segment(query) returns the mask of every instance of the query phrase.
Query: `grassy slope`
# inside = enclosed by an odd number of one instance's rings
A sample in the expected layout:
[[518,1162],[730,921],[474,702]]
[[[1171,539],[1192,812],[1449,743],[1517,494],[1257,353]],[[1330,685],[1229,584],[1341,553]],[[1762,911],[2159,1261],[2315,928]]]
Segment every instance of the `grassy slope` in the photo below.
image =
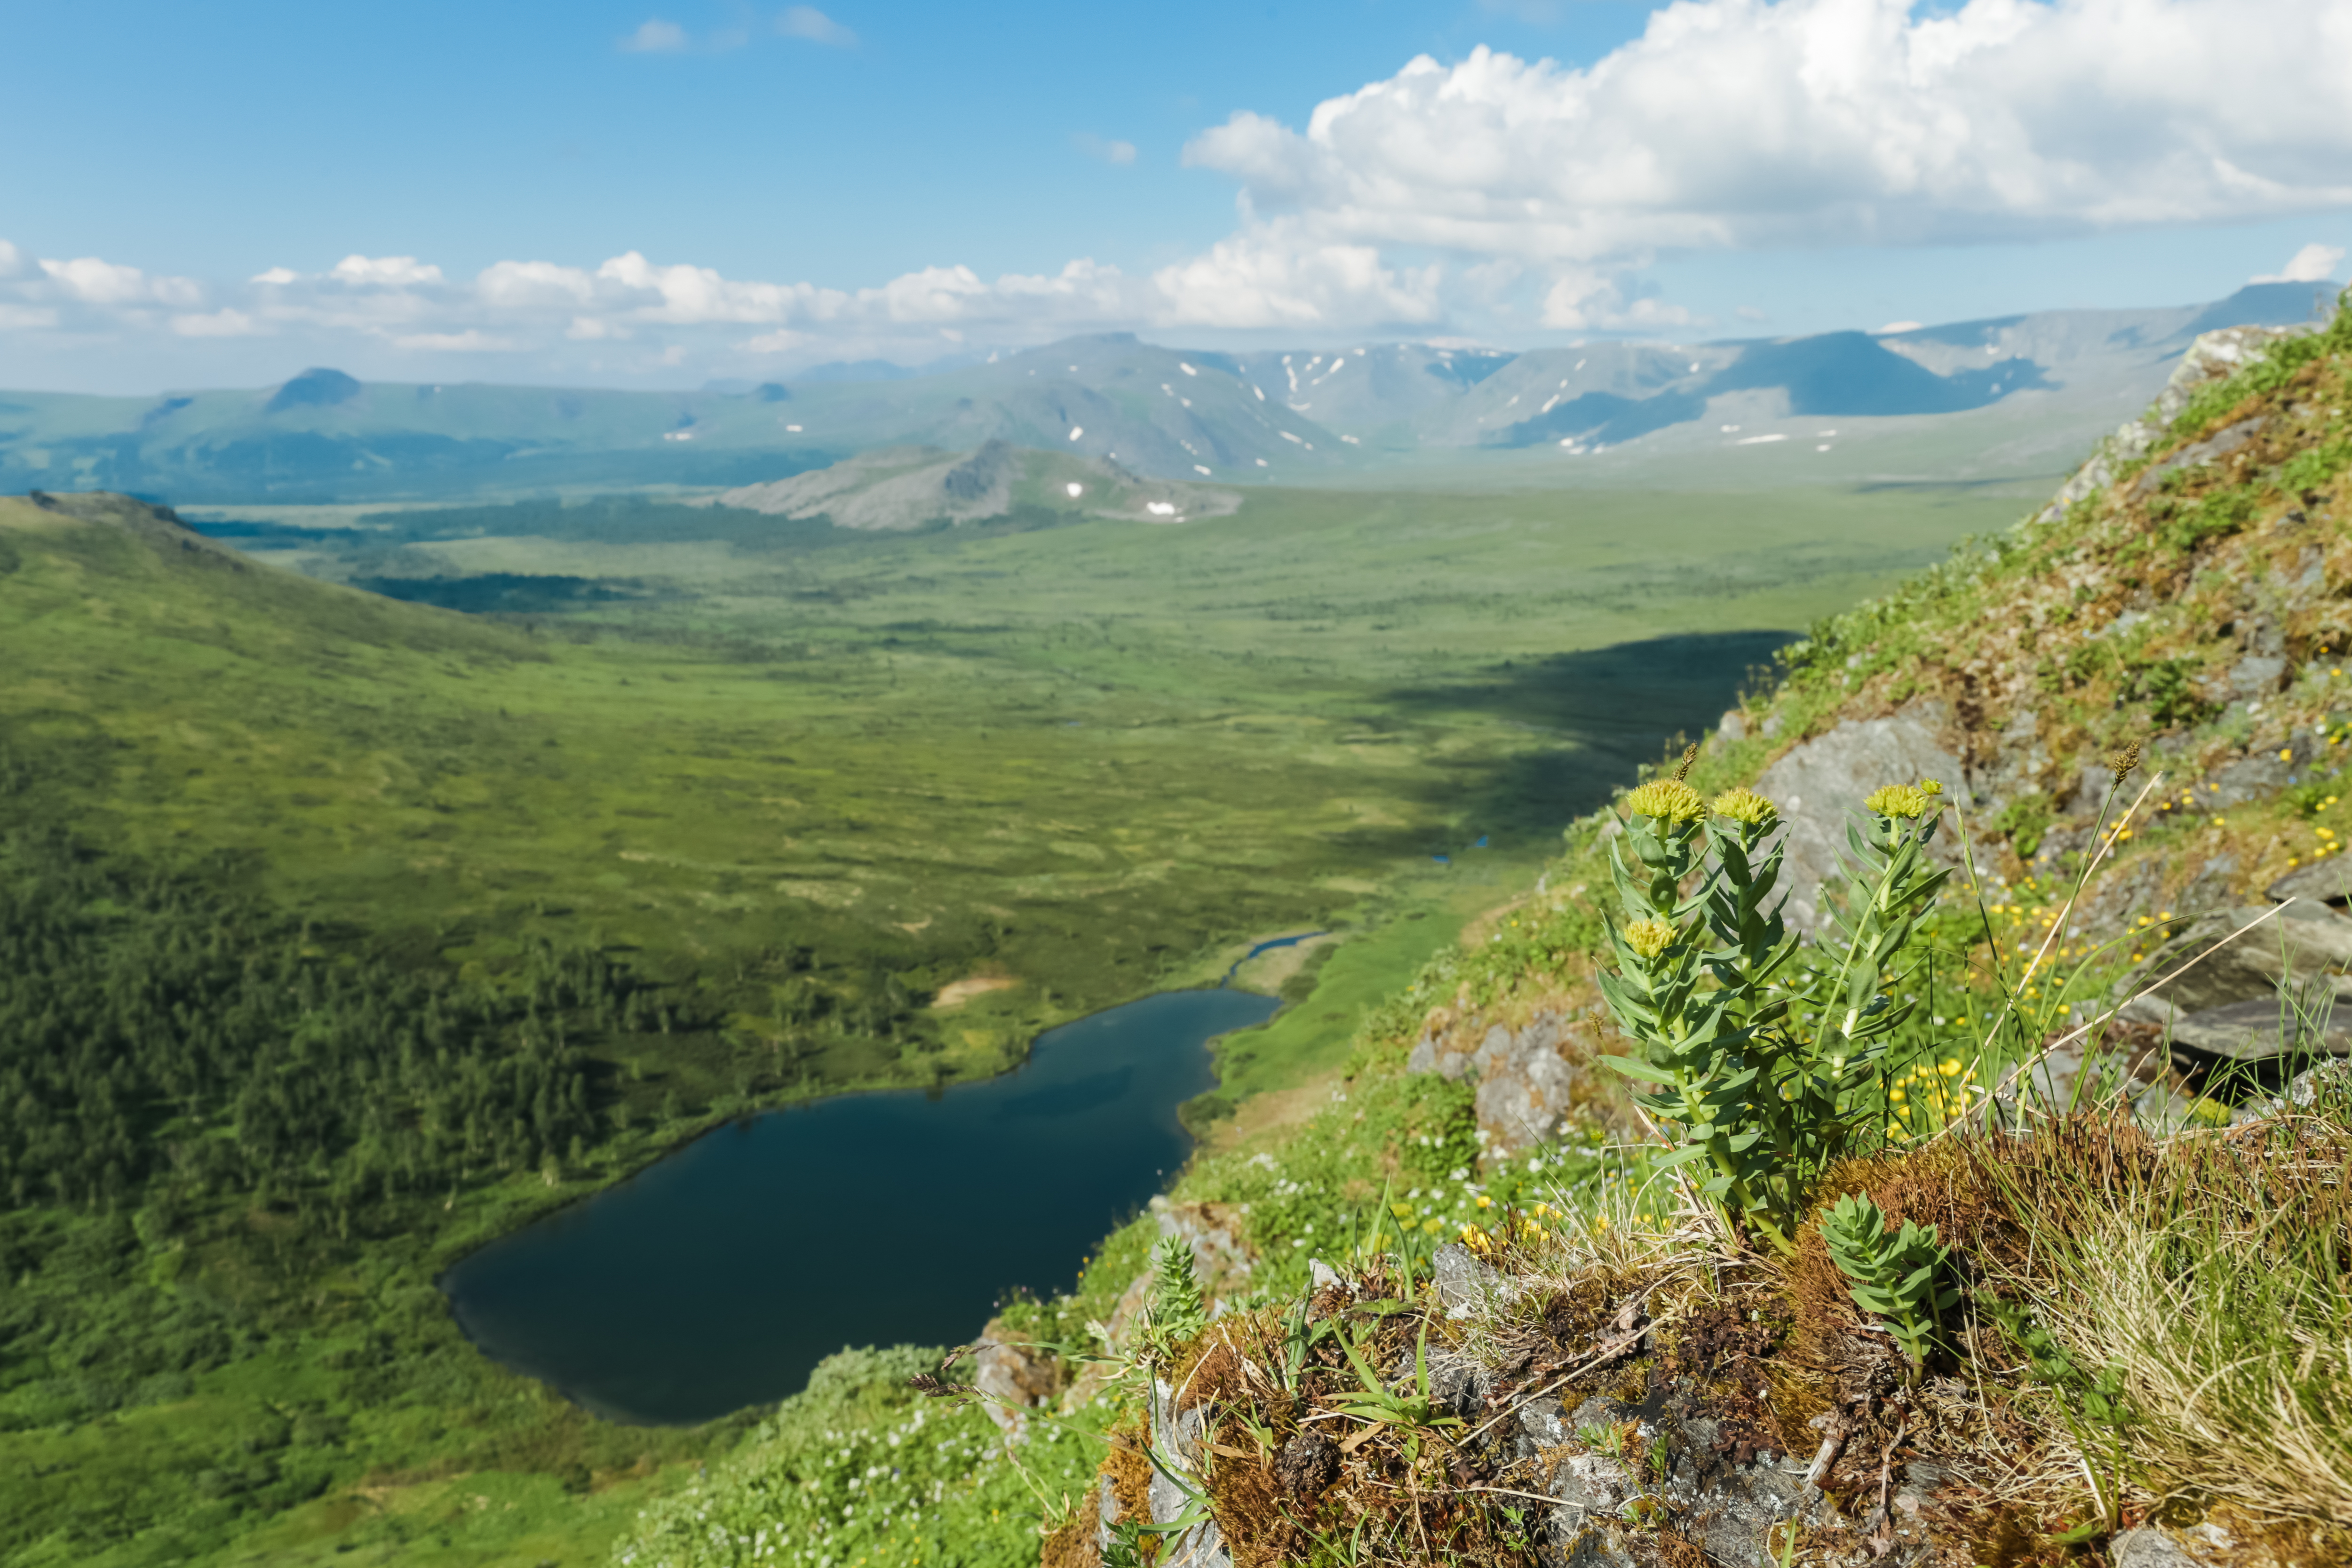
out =
[[[2147,904],[2169,903],[2200,867],[2219,865],[2243,899],[2352,830],[2343,806],[2347,627],[2339,584],[2352,578],[2352,310],[2327,335],[2282,353],[2191,404],[2150,456],[2055,523],[2019,525],[1874,602],[1817,624],[1781,688],[1748,705],[1751,731],[1772,718],[1779,736],[1709,751],[1692,777],[1706,792],[1753,780],[1773,755],[1847,719],[1876,717],[1921,696],[1948,700],[1980,758],[2039,742],[2052,756],[2038,805],[1993,830],[1976,821],[1979,853],[2031,915],[2062,902],[2071,864],[2029,866],[2002,838],[2074,832],[2081,844],[2096,812],[2074,782],[2110,745],[2140,740],[2170,779],[2097,882],[2138,880]],[[2278,1528],[2260,1514],[2279,1509],[2305,1521],[2265,1540],[2280,1550],[2327,1549],[2305,1525],[2332,1516],[2344,1436],[2326,1420],[2352,1369],[2321,1350],[2343,1298],[2340,1268],[2302,1246],[2302,1225],[2273,1233],[2250,1216],[2291,1203],[2325,1230],[2342,1222],[2341,1205],[2293,1175],[2341,1159],[2343,1107],[2325,1121],[2268,1140],[2237,1140],[2251,1181],[2189,1147],[2137,1221],[2114,1207],[2112,1166],[2093,1150],[2080,1173],[2053,1155],[2037,1223],[2057,1224],[2047,1263],[2011,1282],[2044,1290],[2044,1317],[2085,1366],[2119,1368],[2139,1424],[2101,1462],[2125,1461],[2140,1502],[2184,1483],[2183,1509],[2214,1506],[2242,1537]],[[1270,1134],[1257,1161],[1247,1147],[1196,1164],[1176,1189],[1181,1198],[1250,1205],[1247,1226],[1277,1290],[1298,1274],[1291,1242],[1339,1225],[1377,1182],[1425,1188],[1443,1214],[1462,1201],[1448,1162],[1475,1164],[1465,1121],[1466,1090],[1396,1074],[1432,1001],[1490,1009],[1521,999],[1590,1001],[1591,911],[1557,893],[1553,931],[1445,953],[1365,1023],[1344,1102]],[[2174,809],[2213,769],[2284,752],[2294,782],[2221,813]],[[2032,1554],[2032,1532],[2083,1517],[2077,1463],[2061,1455],[2053,1474],[2017,1494],[2024,1533],[2000,1551]],[[2136,485],[2144,468],[2221,428],[2252,417],[2269,421],[2242,458],[2187,470],[2168,485]],[[2254,639],[2276,635],[2288,666],[2258,712],[2224,689]],[[1108,1275],[1055,1312],[1099,1313],[1141,1255],[1145,1226],[1107,1243]],[[1580,824],[1551,881],[1580,890],[1601,874],[1597,816]],[[2062,1026],[2055,983],[2020,996],[2039,1030]],[[2031,1405],[2026,1429],[2063,1437],[2047,1403]],[[1899,1168],[1864,1173],[1900,1192]],[[2069,962],[2102,986],[2114,970]],[[2246,1207],[2236,1231],[2210,1218]],[[2176,1227],[2160,1247],[2145,1226]],[[2292,1299],[2263,1280],[2294,1279]]]

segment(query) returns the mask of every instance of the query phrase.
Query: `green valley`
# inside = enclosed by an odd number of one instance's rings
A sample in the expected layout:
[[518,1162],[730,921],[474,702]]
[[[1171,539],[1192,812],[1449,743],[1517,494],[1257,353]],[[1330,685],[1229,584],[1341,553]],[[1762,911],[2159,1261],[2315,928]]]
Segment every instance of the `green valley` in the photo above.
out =
[[[798,1096],[1002,1071],[1044,1026],[1161,987],[1213,980],[1252,936],[1326,927],[1344,940],[1288,990],[1318,998],[1225,1047],[1234,1094],[1282,1089],[1339,1060],[1363,1009],[1549,852],[1558,833],[1677,731],[1707,723],[1783,637],[2015,512],[2014,500],[1964,491],[1444,495],[1255,490],[1234,515],[1165,527],[1055,513],[891,535],[645,500],[340,516],[330,528],[207,524],[247,554],[119,498],[0,500],[0,784],[9,810],[5,878],[25,928],[6,1075],[16,1207],[0,1222],[0,1448],[10,1563],[436,1561],[582,1562],[755,1417],[684,1432],[614,1426],[487,1362],[457,1333],[431,1279],[468,1248],[625,1175],[719,1119]],[[520,614],[478,617],[341,586],[338,576],[450,603],[484,581],[590,584]]]

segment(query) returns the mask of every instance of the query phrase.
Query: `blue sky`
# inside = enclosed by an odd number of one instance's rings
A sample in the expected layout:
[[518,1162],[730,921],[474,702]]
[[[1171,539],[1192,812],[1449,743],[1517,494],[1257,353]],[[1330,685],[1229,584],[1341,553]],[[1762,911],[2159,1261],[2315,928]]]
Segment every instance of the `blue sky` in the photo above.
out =
[[1414,335],[1529,344],[1601,333],[1684,338],[1801,332],[2066,306],[2171,303],[2218,297],[2256,275],[2342,275],[2352,243],[2351,0],[2268,0],[2261,30],[2207,0],[1990,0],[1934,10],[1891,0],[1693,0],[1664,16],[1618,0],[1135,5],[467,5],[14,4],[0,7],[12,152],[0,164],[0,385],[115,391],[271,380],[317,362],[373,376],[677,384],[875,353],[906,362],[1121,327],[1168,342],[1308,344]]

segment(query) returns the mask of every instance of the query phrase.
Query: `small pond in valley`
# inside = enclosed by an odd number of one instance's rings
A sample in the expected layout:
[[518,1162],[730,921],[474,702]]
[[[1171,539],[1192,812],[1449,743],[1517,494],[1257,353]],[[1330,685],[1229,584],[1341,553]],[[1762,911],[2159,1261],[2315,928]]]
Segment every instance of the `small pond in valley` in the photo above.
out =
[[816,1361],[847,1344],[956,1343],[976,1335],[1002,1290],[1022,1285],[1042,1293],[1068,1288],[1087,1250],[1162,1186],[1191,1152],[1175,1109],[1215,1083],[1207,1041],[1271,1016],[1275,998],[1221,988],[1160,994],[1046,1032],[1016,1072],[932,1094],[914,1089],[841,1097],[756,1115],[718,1129],[626,1182],[467,1256],[440,1279],[459,1325],[486,1353],[612,1418],[649,1423],[692,1423],[798,1392]]

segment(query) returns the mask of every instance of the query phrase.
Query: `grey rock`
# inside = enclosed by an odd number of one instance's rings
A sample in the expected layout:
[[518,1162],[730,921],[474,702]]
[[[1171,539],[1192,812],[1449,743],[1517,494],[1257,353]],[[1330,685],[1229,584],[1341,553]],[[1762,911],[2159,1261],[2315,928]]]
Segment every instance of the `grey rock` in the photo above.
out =
[[1483,1047],[1478,1057],[1479,1083],[1473,1101],[1480,1127],[1488,1133],[1488,1148],[1508,1155],[1556,1136],[1572,1106],[1580,1073],[1559,1049],[1563,1036],[1557,1018],[1543,1014],[1518,1031],[1507,1035],[1507,1046],[1500,1051]]
[[[2272,796],[2290,784],[2296,771],[2308,758],[2307,742],[2305,747],[2267,747],[2213,770],[2206,778],[2207,789],[2199,792],[2199,804],[2226,807]],[[2302,753],[2283,760],[2277,753],[2283,749]]]
[[1493,1386],[1493,1373],[1475,1359],[1454,1351],[1433,1351],[1427,1353],[1427,1368],[1432,1402],[1466,1421],[1475,1421],[1486,1408],[1486,1400]]
[[1431,1036],[1423,1035],[1416,1043],[1408,1056],[1404,1069],[1408,1075],[1423,1074],[1435,1070],[1437,1067],[1437,1043]]
[[[2272,917],[2203,958],[2126,1014],[2136,1020],[2170,1026],[2180,1014],[2196,1014],[2244,1002],[2274,1000],[2282,986],[2293,986],[2305,1009],[2316,1005],[2321,994],[2352,995],[2352,983],[2344,980],[2344,971],[2352,964],[2352,921],[2331,915],[2325,919],[2284,919],[2265,909],[2240,908],[2216,911],[2190,921],[2151,954],[2139,972],[2151,976],[2165,974],[2197,957],[2218,942],[2264,916]],[[2169,1009],[2151,1009],[2147,1004],[2158,1002]]]
[[2288,665],[2284,658],[2250,655],[2240,660],[2231,668],[2228,678],[2229,689],[2233,697],[2247,699],[2268,696],[2284,689]]
[[1561,1457],[1547,1479],[1545,1490],[1562,1503],[1590,1515],[1612,1515],[1643,1488],[1623,1462],[1601,1454],[1586,1453]]
[[2174,1043],[2205,1054],[2249,1062],[2263,1060],[2294,1051],[2352,1056],[2352,1032],[2332,1017],[2332,1008],[2318,1009],[2331,1015],[2324,1019],[2273,997],[2251,1000],[2176,1017],[2171,1026]]
[[1793,930],[1810,932],[1818,929],[1822,917],[1821,883],[1837,875],[1837,855],[1843,847],[1846,823],[1868,794],[1883,785],[1934,777],[1956,792],[1963,778],[1961,764],[1937,738],[1948,717],[1942,703],[1918,702],[1886,719],[1844,721],[1824,735],[1794,747],[1766,770],[1755,787],[1778,805],[1786,824],[1780,837],[1788,847],[1780,887],[1788,893],[1784,917]]
[[2201,910],[2231,900],[2231,883],[2240,870],[2236,856],[2224,854],[2211,857],[2201,863],[2179,895],[2179,906],[2189,910]]
[[1441,1304],[1452,1314],[1458,1314],[1494,1300],[1511,1300],[1517,1289],[1496,1270],[1476,1258],[1465,1245],[1455,1241],[1438,1247],[1432,1256],[1433,1279]]
[[1538,1559],[1549,1568],[1635,1568],[1639,1561],[1629,1547],[1629,1528],[1613,1521],[1596,1521],[1570,1506],[1554,1509],[1548,1524],[1549,1549]]
[[[1174,1391],[1166,1382],[1154,1380],[1152,1440],[1157,1452],[1172,1459],[1174,1468],[1197,1477],[1206,1474],[1206,1416],[1200,1408],[1179,1412],[1174,1407]],[[1233,1568],[1232,1557],[1213,1520],[1208,1520],[1173,1537],[1166,1537],[1158,1561],[1162,1568]],[[1149,1489],[1152,1523],[1166,1525],[1181,1518],[1191,1502],[1183,1488],[1155,1464]]]
[[1164,1195],[1155,1195],[1148,1205],[1162,1237],[1181,1237],[1191,1245],[1202,1290],[1214,1305],[1244,1289],[1254,1263],[1250,1250],[1240,1236],[1240,1217],[1223,1205],[1172,1202]]
[[2112,1541],[2109,1552],[2116,1568],[2205,1568],[2166,1528],[2151,1523],[2122,1532]]
[[1048,1405],[1062,1392],[1065,1383],[1063,1363],[1051,1354],[1032,1346],[1006,1342],[1001,1339],[1001,1321],[991,1321],[982,1331],[982,1348],[975,1353],[973,1384],[991,1398],[982,1406],[1003,1433],[1009,1447],[1024,1440],[1028,1408]]
[[1516,1425],[1517,1436],[1513,1447],[1517,1458],[1533,1458],[1539,1449],[1559,1446],[1567,1441],[1573,1431],[1563,1415],[1563,1408],[1559,1401],[1547,1396],[1528,1401],[1518,1408]]
[[1734,743],[1746,740],[1748,731],[1745,717],[1738,709],[1726,710],[1718,723],[1718,735],[1726,742]]
[[2233,1125],[2243,1125],[2311,1106],[2324,1091],[2332,1098],[2352,1096],[2352,1062],[2340,1061],[2319,1064],[2293,1077],[2279,1096],[2263,1098],[2237,1107],[2232,1118]]
[[2144,494],[2157,488],[2168,473],[2210,463],[2238,450],[2254,438],[2270,421],[2267,416],[2258,416],[2229,426],[2207,439],[2188,445],[2167,458],[2144,469],[2133,485],[2134,494]]
[[2352,902],[2352,859],[2332,856],[2291,872],[2273,882],[2264,891],[2273,901],[2305,900],[2318,904],[2341,906]]
[[2056,520],[2074,502],[2108,486],[2118,466],[2146,454],[2159,443],[2170,424],[2199,389],[2212,380],[2231,374],[2272,342],[2316,330],[2315,324],[2284,327],[2241,326],[2199,335],[2184,353],[2156,401],[2141,418],[2124,424],[2070,479],[2035,520],[2041,523]]

